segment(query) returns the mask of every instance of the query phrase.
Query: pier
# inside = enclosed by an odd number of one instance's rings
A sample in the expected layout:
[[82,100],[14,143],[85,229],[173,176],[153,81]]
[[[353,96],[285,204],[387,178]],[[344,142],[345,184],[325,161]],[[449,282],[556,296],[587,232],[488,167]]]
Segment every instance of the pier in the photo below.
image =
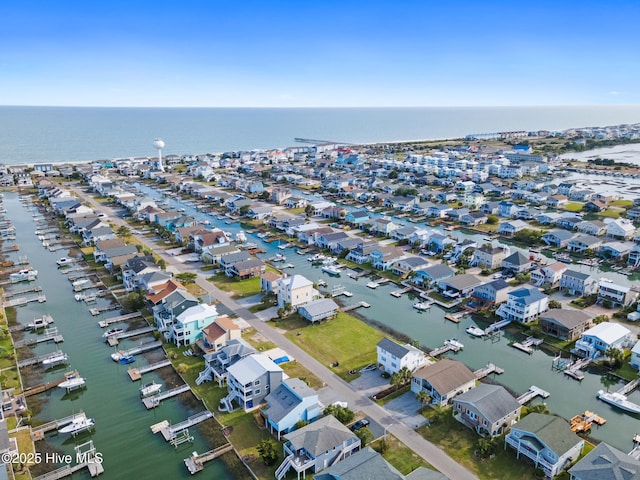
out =
[[152,332],[155,330],[155,327],[150,326],[137,329],[125,331],[124,332],[107,337],[107,343],[111,346],[118,346],[119,340]]
[[479,380],[486,377],[492,373],[498,374],[499,375],[504,373],[504,369],[501,368],[492,363],[488,363],[486,366],[479,369],[473,372],[475,377]]
[[342,307],[341,311],[344,312],[348,312],[356,309],[361,307],[368,308],[371,306],[367,302],[361,301],[355,304],[349,305]]
[[162,341],[152,341],[154,342],[143,343],[136,347],[134,347],[125,351],[120,351],[121,354],[126,355],[136,355],[162,346]]
[[204,410],[187,418],[187,420],[171,426],[168,422],[165,426],[159,429],[166,441],[169,442],[178,436],[182,431],[187,429],[192,426],[214,417],[214,414],[208,410]]
[[465,314],[466,316],[466,312],[461,312],[463,313],[451,314],[445,314],[444,317],[445,319],[450,321],[454,323],[459,323],[461,319]]
[[97,324],[102,328],[106,328],[112,324],[125,321],[136,318],[142,316],[140,312],[135,312],[127,314],[109,318],[101,321]]
[[332,297],[336,297],[340,296],[351,297],[353,296],[353,293],[349,292],[350,291],[345,290],[344,286],[340,285],[335,285],[332,289],[331,293]]
[[566,375],[579,381],[582,381],[584,378],[584,372],[581,370],[591,363],[591,358],[583,358],[585,359],[580,359],[567,365],[563,372]]
[[410,292],[412,289],[412,287],[406,287],[404,288],[399,290],[395,290],[391,292],[390,291],[390,295],[395,296],[393,297],[399,298],[404,294]]
[[158,406],[159,406],[162,400],[175,396],[190,390],[190,387],[187,383],[182,385],[153,396],[143,398],[142,401],[146,408],[149,410]]
[[534,352],[534,346],[538,346],[543,343],[543,339],[539,339],[532,337],[528,337],[522,342],[515,342],[511,344],[511,346],[526,353],[530,355]]
[[37,302],[42,303],[46,302],[46,296],[43,294],[34,296],[26,297],[21,297],[8,299],[2,303],[4,308],[12,307],[25,305],[32,302]]
[[168,359],[166,359],[161,361],[150,364],[144,367],[134,368],[128,370],[128,374],[132,381],[140,380],[142,375],[149,372],[171,365],[171,361]]
[[589,431],[594,423],[600,426],[606,424],[606,419],[603,418],[594,413],[586,410],[583,414],[574,416],[570,421],[570,427],[573,432],[585,432]]
[[442,346],[433,350],[429,353],[430,356],[435,357],[439,356],[450,351],[457,352],[460,350],[460,347],[451,344],[447,342]]
[[213,460],[225,453],[233,449],[233,445],[230,443],[223,445],[202,454],[198,454],[195,451],[192,456],[184,460],[185,465],[189,471],[191,475],[202,471],[206,462]]
[[36,292],[40,292],[44,289],[40,286],[34,286],[32,287],[31,287],[19,290],[11,291],[5,291],[4,294],[5,299],[9,299],[19,295],[24,295],[30,293]]
[[56,387],[73,376],[80,376],[76,370],[72,372],[68,372],[61,378],[54,381],[49,382],[40,384],[30,387],[24,389],[23,394],[26,397],[38,394],[47,391]]
[[120,307],[122,306],[116,303],[111,305],[100,307],[94,307],[89,309],[90,312],[92,316],[97,316],[104,312],[118,309],[122,308]]
[[45,354],[38,356],[31,357],[17,362],[17,367],[20,368],[41,363],[46,360],[53,358],[57,356],[64,355],[62,351],[58,350],[51,353]]
[[623,395],[627,395],[635,389],[640,385],[640,378],[639,378],[628,383],[619,389],[616,393]]
[[31,428],[31,437],[33,441],[38,441],[43,439],[45,434],[50,431],[58,429],[73,422],[74,419],[78,417],[84,417],[86,420],[86,416],[83,411],[78,412],[80,413],[73,414],[69,416],[40,425],[36,427]]
[[34,338],[26,339],[14,342],[14,346],[16,349],[34,345],[41,343],[52,341],[55,343],[60,343],[64,341],[63,337],[58,332],[57,327],[53,327],[46,330],[44,335]]
[[[91,477],[95,477],[104,472],[104,468],[102,465],[102,459],[96,455],[96,450],[93,444],[91,440],[75,447],[75,459],[83,459],[86,460],[73,466],[69,465],[66,465],[56,470],[34,478],[33,480],[55,480],[63,478],[81,470],[87,468]],[[84,451],[81,450],[86,447],[88,447],[88,449]]]
[[516,399],[522,406],[527,403],[533,399],[538,396],[545,398],[549,397],[550,393],[539,388],[535,386],[531,386],[528,391],[523,394]]

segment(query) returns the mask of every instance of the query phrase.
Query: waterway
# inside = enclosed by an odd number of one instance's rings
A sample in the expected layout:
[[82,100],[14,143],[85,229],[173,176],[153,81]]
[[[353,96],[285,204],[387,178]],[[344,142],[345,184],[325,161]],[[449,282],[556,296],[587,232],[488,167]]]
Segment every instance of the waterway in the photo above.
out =
[[[289,274],[302,274],[314,282],[321,278],[327,282],[329,291],[338,284],[354,294],[352,298],[341,297],[348,304],[364,301],[372,306],[368,309],[361,308],[355,311],[363,317],[388,327],[429,348],[436,348],[442,345],[445,339],[456,337],[465,345],[464,350],[450,356],[475,370],[491,362],[505,369],[504,375],[492,376],[491,380],[502,384],[517,394],[525,393],[532,384],[549,392],[550,396],[544,400],[551,412],[568,419],[587,410],[596,412],[608,421],[603,427],[594,426],[591,436],[595,439],[602,440],[624,451],[632,450],[632,437],[640,430],[640,417],[623,413],[598,400],[596,394],[603,386],[600,375],[586,371],[584,381],[579,382],[552,370],[553,353],[537,350],[530,356],[508,345],[514,340],[521,341],[521,336],[517,338],[505,332],[498,342],[472,337],[465,333],[465,327],[475,324],[471,317],[464,317],[458,325],[443,318],[446,312],[435,305],[429,311],[421,313],[411,307],[415,300],[405,294],[399,300],[389,294],[398,287],[392,284],[383,285],[374,290],[366,287],[367,277],[356,281],[344,274],[339,277],[333,277],[321,271],[320,267],[313,267],[306,256],[296,254],[292,248],[282,251],[277,248],[277,242],[265,243],[255,235],[247,234],[247,241],[257,243],[267,251],[261,257],[268,258],[278,253],[285,253],[287,258],[284,264],[291,263],[295,268],[283,270]],[[186,213],[198,219],[209,221],[214,226],[234,234],[242,229],[239,223],[226,224],[212,215],[199,212],[193,207],[193,203],[170,199],[169,206],[185,209]],[[629,284],[629,278],[614,272],[601,272],[588,266],[572,264],[570,268],[607,278],[622,284]],[[483,244],[482,235],[468,235],[456,230],[452,235],[461,240],[469,237]],[[161,196],[158,192],[145,186],[136,185],[142,195]],[[636,391],[629,395],[631,402],[640,403],[640,391]],[[611,386],[611,390],[619,389],[620,385]]]
[[[159,349],[137,356],[137,361],[131,365],[120,365],[109,359],[113,350],[104,343],[98,321],[116,315],[118,311],[92,316],[84,303],[75,301],[74,292],[67,278],[56,266],[56,259],[70,253],[64,249],[52,253],[43,247],[35,234],[36,224],[31,210],[21,203],[16,193],[4,192],[4,205],[17,233],[16,243],[21,249],[7,257],[15,262],[19,256],[27,256],[31,266],[39,272],[37,280],[31,283],[42,287],[47,299],[45,303],[33,303],[17,308],[17,320],[24,325],[45,314],[50,314],[64,342],[56,345],[44,343],[32,348],[35,355],[46,354],[59,348],[68,354],[70,365],[45,372],[41,381],[52,381],[62,376],[65,371],[75,368],[86,381],[86,388],[69,394],[60,388],[38,395],[43,407],[34,420],[43,423],[82,411],[95,420],[95,431],[83,433],[74,438],[67,435],[47,434],[45,442],[67,454],[74,455],[74,446],[92,440],[97,451],[103,454],[105,473],[99,478],[110,479],[136,478],[140,480],[161,478],[184,479],[191,478],[183,462],[193,451],[204,452],[210,448],[195,426],[189,429],[195,440],[174,448],[159,434],[153,435],[148,427],[163,420],[174,424],[203,409],[202,404],[189,400],[190,393],[164,400],[158,408],[147,411],[141,402],[139,394],[140,382],[132,382],[127,375],[128,367],[144,365],[163,358],[163,352]],[[169,367],[143,375],[143,382],[155,381],[163,384],[163,392],[169,388],[166,382],[174,382],[174,386],[183,383]],[[204,475],[210,478],[232,478],[220,461],[207,462]],[[129,348],[154,339],[150,335],[122,341],[120,348]],[[9,290],[26,288],[26,282],[10,286]],[[74,478],[90,478],[86,471],[74,474]],[[102,298],[97,306],[105,305],[108,301]],[[25,333],[25,339],[34,334]]]

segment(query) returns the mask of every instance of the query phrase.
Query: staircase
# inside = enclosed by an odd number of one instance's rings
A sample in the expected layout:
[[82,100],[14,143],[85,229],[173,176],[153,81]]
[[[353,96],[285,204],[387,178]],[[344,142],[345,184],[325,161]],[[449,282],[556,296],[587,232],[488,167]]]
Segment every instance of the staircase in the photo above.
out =
[[277,480],[282,480],[286,475],[286,474],[290,468],[293,461],[294,456],[295,455],[291,454],[290,455],[286,457],[282,463],[275,472],[275,476]]
[[207,366],[204,370],[200,372],[196,380],[196,385],[200,385],[206,381],[212,381],[212,370],[210,364],[207,364]]

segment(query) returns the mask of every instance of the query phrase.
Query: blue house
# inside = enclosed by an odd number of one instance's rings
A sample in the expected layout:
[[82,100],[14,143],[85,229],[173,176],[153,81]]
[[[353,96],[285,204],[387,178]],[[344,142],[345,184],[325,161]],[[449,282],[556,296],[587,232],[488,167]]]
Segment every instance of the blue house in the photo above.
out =
[[271,434],[276,434],[278,439],[284,434],[294,431],[296,423],[300,421],[311,422],[315,421],[320,415],[320,405],[317,392],[308,386],[301,380],[297,378],[290,378],[283,381],[276,389],[266,396],[265,401],[268,406],[261,411],[266,418],[267,427]]
[[366,211],[353,211],[346,214],[344,219],[347,223],[358,226],[362,225],[365,222],[370,219],[369,213]]
[[499,202],[498,208],[498,212],[497,212],[499,216],[504,217],[510,218],[514,216],[519,207],[512,202],[506,200],[502,200],[504,201]]
[[417,285],[430,286],[438,283],[436,282],[455,276],[455,271],[448,266],[443,264],[435,264],[433,266],[417,271],[414,281]]

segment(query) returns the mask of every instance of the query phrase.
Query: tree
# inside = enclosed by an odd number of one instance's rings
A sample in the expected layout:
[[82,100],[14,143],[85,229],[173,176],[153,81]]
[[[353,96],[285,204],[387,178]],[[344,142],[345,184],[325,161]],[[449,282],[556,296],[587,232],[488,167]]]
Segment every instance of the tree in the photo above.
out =
[[244,216],[243,217],[247,215],[251,207],[248,205],[243,205],[239,210],[239,211],[240,216]]
[[395,170],[391,170],[393,171],[389,172],[388,177],[390,179],[397,179],[398,177],[398,172]]
[[131,230],[130,228],[124,225],[121,225],[116,231],[116,236],[125,240],[127,240],[132,235]]
[[375,448],[374,448],[379,454],[383,455],[387,452],[389,448],[389,444],[386,439],[382,438],[379,442],[378,441]]
[[498,224],[499,220],[499,218],[495,215],[491,214],[488,214],[487,217],[487,224],[492,225]]
[[416,396],[416,397],[420,402],[423,408],[430,403],[431,399],[431,397],[429,393],[425,390],[420,390],[420,391]]
[[339,421],[343,424],[348,424],[353,420],[355,416],[354,412],[347,407],[345,407],[338,405],[330,405],[324,409],[324,415],[332,415]]
[[411,380],[412,375],[410,370],[406,367],[402,367],[399,371],[392,374],[390,380],[391,384],[396,386],[396,390],[401,386],[407,383]]
[[145,298],[143,293],[139,292],[131,292],[126,298],[123,304],[127,310],[133,311],[137,311],[142,309],[145,305]]
[[554,299],[553,299],[549,301],[548,305],[549,309],[562,309],[563,306],[562,306],[561,302],[558,301]]
[[354,434],[360,439],[361,443],[361,448],[365,447],[373,438],[373,434],[372,433],[368,428],[364,427],[355,431]]
[[612,368],[619,368],[623,361],[624,356],[624,352],[620,349],[610,346],[605,350],[605,356],[609,359],[609,363]]
[[197,279],[197,274],[192,272],[183,272],[176,275],[176,279],[184,285],[186,286],[187,285],[195,283],[196,277]]
[[257,446],[257,449],[261,458],[267,466],[274,465],[277,461],[279,456],[278,451],[277,445],[275,441],[270,439],[262,439]]
[[300,420],[296,422],[295,427],[296,430],[301,428],[309,424],[309,422],[304,420]]
[[497,438],[479,438],[476,443],[477,449],[477,455],[482,458],[486,458],[490,456],[495,454],[497,451],[499,439]]

